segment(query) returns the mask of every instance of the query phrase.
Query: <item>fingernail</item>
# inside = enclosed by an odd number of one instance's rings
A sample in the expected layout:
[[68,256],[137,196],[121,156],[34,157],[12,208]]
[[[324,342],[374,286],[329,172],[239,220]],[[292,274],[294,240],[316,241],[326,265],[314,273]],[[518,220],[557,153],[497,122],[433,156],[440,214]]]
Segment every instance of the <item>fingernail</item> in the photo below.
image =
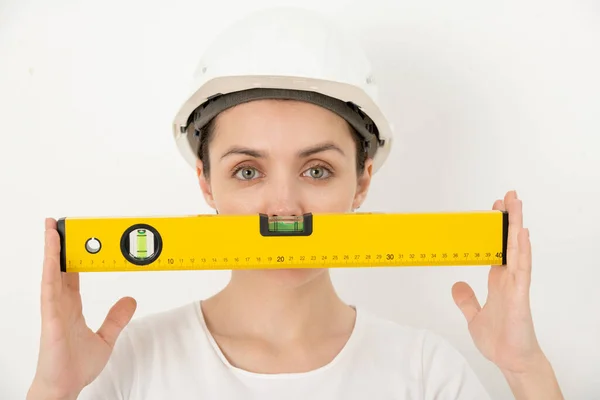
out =
[[517,192],[518,191],[514,190],[515,199],[518,199]]

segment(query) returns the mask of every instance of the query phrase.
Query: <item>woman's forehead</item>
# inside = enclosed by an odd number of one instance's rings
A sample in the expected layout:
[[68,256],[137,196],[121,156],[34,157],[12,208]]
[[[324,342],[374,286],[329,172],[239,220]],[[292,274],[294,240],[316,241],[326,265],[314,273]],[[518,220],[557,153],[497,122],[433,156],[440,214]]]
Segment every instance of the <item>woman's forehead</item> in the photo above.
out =
[[299,101],[281,100],[258,100],[238,105],[225,111],[218,116],[215,128],[215,140],[222,142],[240,141],[248,144],[257,143],[261,141],[273,141],[290,146],[302,146],[313,145],[317,142],[339,142],[339,146],[344,146],[346,142],[352,145],[352,140],[347,122],[336,114],[319,106]]

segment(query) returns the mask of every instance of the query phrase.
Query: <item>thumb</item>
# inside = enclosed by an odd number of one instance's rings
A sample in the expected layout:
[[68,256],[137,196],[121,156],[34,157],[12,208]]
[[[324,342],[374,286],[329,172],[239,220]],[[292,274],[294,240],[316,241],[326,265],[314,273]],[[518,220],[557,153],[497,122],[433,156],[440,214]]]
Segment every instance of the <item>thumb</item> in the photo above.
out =
[[473,290],[467,283],[463,282],[458,282],[453,285],[452,290],[452,296],[455,303],[463,314],[468,324],[472,321],[481,309],[481,307],[477,299]]
[[124,297],[114,304],[112,308],[109,311],[103,323],[97,332],[98,335],[112,348],[113,348],[119,335],[132,318],[137,306],[135,299],[128,297]]

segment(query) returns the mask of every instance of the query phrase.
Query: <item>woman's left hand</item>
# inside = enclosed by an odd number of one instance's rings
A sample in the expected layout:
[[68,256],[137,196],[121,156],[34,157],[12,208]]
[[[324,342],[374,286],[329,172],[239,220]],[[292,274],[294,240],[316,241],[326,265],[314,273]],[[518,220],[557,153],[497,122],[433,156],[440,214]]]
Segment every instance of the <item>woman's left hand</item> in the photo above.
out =
[[493,206],[494,210],[508,211],[509,219],[509,227],[507,249],[507,264],[502,266],[492,266],[488,278],[488,296],[485,305],[481,307],[471,287],[463,282],[456,283],[452,289],[453,299],[462,312],[468,324],[468,328],[475,345],[483,355],[498,366],[506,374],[516,374],[527,373],[539,367],[546,360],[536,337],[531,313],[529,292],[531,279],[532,255],[528,229],[523,228],[522,202],[517,197],[516,192],[512,191],[506,194],[503,200],[497,200]]

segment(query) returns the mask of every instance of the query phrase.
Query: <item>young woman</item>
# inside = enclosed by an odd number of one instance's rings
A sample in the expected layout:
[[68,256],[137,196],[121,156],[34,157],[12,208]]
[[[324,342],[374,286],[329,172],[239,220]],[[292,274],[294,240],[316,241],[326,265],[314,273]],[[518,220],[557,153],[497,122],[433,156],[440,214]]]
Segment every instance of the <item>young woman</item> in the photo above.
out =
[[[443,339],[427,331],[408,327],[383,319],[358,306],[345,304],[337,295],[327,269],[235,270],[228,285],[212,297],[130,322],[137,303],[127,296],[115,304],[96,333],[85,324],[77,274],[60,274],[58,262],[60,247],[55,221],[48,218],[42,286],[42,330],[38,367],[28,395],[28,400],[101,399],[328,399],[486,399],[490,398],[463,357]],[[201,62],[193,91],[175,119],[175,137],[185,158],[196,167],[199,184],[207,203],[220,214],[298,215],[307,212],[352,212],[364,202],[372,178],[389,153],[392,132],[377,105],[375,87],[366,58],[354,44],[334,31],[330,23],[306,12],[279,9],[255,15],[232,27],[214,43]],[[552,369],[536,339],[529,304],[531,252],[528,230],[522,227],[522,204],[513,190],[493,204],[493,209],[509,211],[510,225],[507,265],[490,269],[488,302],[482,308],[468,284],[458,283],[452,289],[454,300],[468,322],[469,331],[478,349],[502,371],[517,399],[563,399]]]

